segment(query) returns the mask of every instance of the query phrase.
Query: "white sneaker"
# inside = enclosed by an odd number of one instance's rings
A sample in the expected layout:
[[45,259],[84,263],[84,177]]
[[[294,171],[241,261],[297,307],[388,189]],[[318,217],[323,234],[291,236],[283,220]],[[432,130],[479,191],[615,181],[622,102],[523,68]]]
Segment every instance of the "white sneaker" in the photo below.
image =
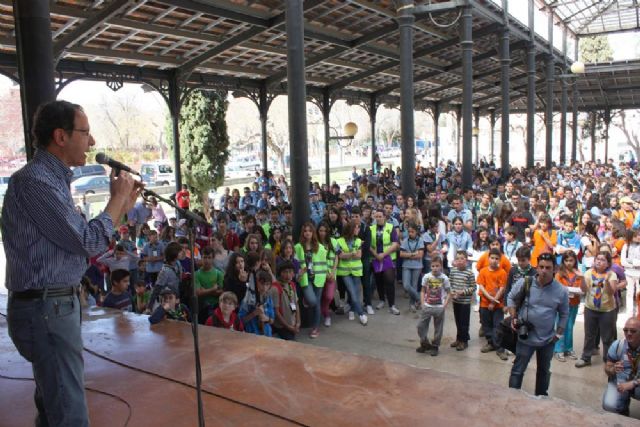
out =
[[349,320],[354,320],[355,318],[355,313],[353,311],[349,311],[348,316]]
[[365,314],[363,314],[359,316],[360,323],[364,326],[366,326],[368,321],[367,315]]
[[366,307],[366,311],[368,315],[374,315],[375,313],[375,312],[372,306],[371,305],[367,305]]
[[379,310],[383,308],[384,308],[385,304],[385,302],[384,301],[380,301],[376,306],[376,309]]
[[324,326],[326,327],[330,327],[331,325],[331,317],[325,317],[324,322]]
[[400,311],[394,306],[396,305],[392,306],[391,306],[389,310],[391,314],[398,315],[400,314]]

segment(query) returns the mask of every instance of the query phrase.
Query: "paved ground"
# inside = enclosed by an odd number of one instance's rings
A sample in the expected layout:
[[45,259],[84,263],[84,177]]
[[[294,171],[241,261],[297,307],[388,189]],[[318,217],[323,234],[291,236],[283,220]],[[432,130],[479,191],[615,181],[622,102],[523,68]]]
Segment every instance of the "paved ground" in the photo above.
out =
[[[507,387],[513,356],[507,361],[501,361],[495,353],[481,354],[480,349],[485,342],[484,338],[478,338],[479,317],[477,312],[472,312],[471,321],[472,340],[467,350],[459,352],[449,347],[450,343],[455,340],[455,325],[452,309],[448,308],[445,322],[443,339],[440,350],[440,354],[436,357],[414,352],[419,343],[416,328],[418,315],[410,313],[408,300],[402,296],[404,291],[397,289],[398,306],[402,311],[400,316],[391,315],[385,308],[369,318],[369,324],[365,327],[361,326],[358,321],[349,321],[346,315],[337,315],[333,317],[333,325],[329,328],[321,327],[321,336],[313,340],[308,337],[308,330],[304,330],[299,337],[299,341],[310,344],[404,363],[422,368],[426,368],[490,382]],[[601,357],[592,357],[593,366],[577,369],[573,361],[563,363],[553,359],[550,396],[587,406],[600,411],[602,395],[606,381]],[[534,393],[536,360],[532,360],[524,378],[523,389],[528,392]],[[573,333],[577,351],[579,355],[585,338],[581,315]],[[640,418],[640,402],[632,402],[631,411],[633,417]],[[621,320],[627,318],[621,314]],[[619,334],[623,333],[620,325]],[[370,375],[376,375],[375,371]]]
[[[513,356],[507,361],[501,361],[494,353],[482,354],[479,349],[486,342],[477,335],[479,325],[478,313],[472,311],[471,322],[472,340],[467,350],[459,352],[448,346],[455,338],[455,325],[452,309],[448,309],[445,323],[443,340],[439,357],[434,357],[414,352],[418,344],[416,329],[417,315],[410,313],[408,299],[403,296],[404,290],[397,289],[398,306],[402,311],[401,316],[392,316],[385,308],[369,318],[369,324],[365,327],[361,326],[358,321],[349,321],[345,315],[333,315],[333,325],[329,328],[321,327],[321,336],[314,340],[308,338],[308,330],[303,330],[299,337],[299,341],[307,344],[376,357],[383,359],[399,362],[422,368],[432,369],[507,386]],[[606,380],[603,370],[603,361],[598,357],[593,357],[593,366],[580,369],[574,368],[572,360],[563,363],[554,359],[552,363],[552,374],[550,391],[551,396],[600,410],[602,394]],[[533,394],[535,379],[535,362],[533,359],[524,379],[523,389]],[[574,332],[576,351],[579,355],[582,348],[584,336],[582,316],[578,316],[578,320]],[[7,293],[4,286],[5,266],[4,248],[0,244],[0,293]],[[640,403],[633,401],[631,407],[631,413],[633,417],[640,419]],[[627,317],[621,314],[618,323],[620,336],[622,324]]]

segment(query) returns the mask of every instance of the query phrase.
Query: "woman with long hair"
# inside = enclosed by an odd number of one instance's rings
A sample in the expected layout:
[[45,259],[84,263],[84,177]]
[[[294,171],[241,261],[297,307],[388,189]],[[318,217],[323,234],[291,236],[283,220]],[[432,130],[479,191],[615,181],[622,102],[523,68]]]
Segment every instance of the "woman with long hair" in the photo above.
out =
[[228,262],[223,281],[223,287],[224,291],[229,291],[234,293],[238,299],[238,301],[242,301],[246,292],[246,287],[248,280],[248,273],[245,267],[245,259],[243,255],[239,253],[232,253]]
[[361,287],[361,278],[363,274],[363,267],[361,259],[362,252],[361,249],[362,241],[357,237],[359,232],[360,224],[352,220],[346,224],[343,230],[342,235],[337,241],[336,255],[338,259],[336,274],[339,280],[343,281],[351,300],[351,311],[349,313],[349,320],[355,319],[354,312],[357,314],[362,325],[366,325],[368,321],[367,316],[364,312],[361,302],[362,300],[359,291]]
[[588,221],[586,225],[583,228],[582,236],[580,241],[581,243],[582,258],[581,263],[581,270],[585,271],[593,266],[595,256],[599,250],[600,241],[597,234],[598,224],[593,221]]
[[324,318],[324,324],[327,328],[331,326],[330,305],[334,299],[336,286],[336,270],[337,266],[336,257],[336,249],[337,243],[336,239],[332,238],[329,233],[329,227],[326,223],[322,222],[318,225],[317,231],[318,243],[324,247],[327,252],[327,276],[325,281],[325,285],[323,289],[321,301],[321,314]]
[[327,252],[324,246],[319,244],[315,228],[312,222],[307,222],[302,225],[299,241],[295,246],[295,250],[296,258],[301,262],[301,267],[299,284],[305,299],[308,305],[313,308],[313,313],[312,328],[310,334],[310,338],[317,338],[319,335],[319,328],[321,312],[320,302],[327,274]]
[[534,268],[537,267],[537,261],[540,254],[547,253],[553,254],[557,241],[557,232],[552,227],[552,222],[550,216],[545,213],[540,216],[538,223],[538,227],[534,230],[532,238],[532,246],[533,246],[531,258],[531,264]]

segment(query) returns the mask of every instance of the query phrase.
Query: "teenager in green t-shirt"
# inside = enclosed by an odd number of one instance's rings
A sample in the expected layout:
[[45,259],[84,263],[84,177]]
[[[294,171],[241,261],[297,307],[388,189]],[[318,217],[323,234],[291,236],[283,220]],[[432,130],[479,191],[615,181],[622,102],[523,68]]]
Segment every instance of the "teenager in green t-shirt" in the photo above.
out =
[[204,321],[210,314],[210,313],[218,304],[218,300],[223,291],[223,282],[224,274],[213,266],[214,254],[212,247],[206,247],[203,249],[202,262],[202,266],[195,274],[195,283],[196,291],[199,301],[201,319]]

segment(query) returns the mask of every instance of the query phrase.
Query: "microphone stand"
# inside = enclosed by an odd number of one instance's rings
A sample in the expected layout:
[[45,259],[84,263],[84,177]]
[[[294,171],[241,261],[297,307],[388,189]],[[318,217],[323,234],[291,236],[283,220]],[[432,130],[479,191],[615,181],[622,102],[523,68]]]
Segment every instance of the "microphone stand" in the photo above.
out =
[[191,318],[191,324],[194,343],[195,368],[196,380],[196,387],[199,427],[205,427],[202,398],[202,380],[198,330],[198,319],[199,307],[195,284],[195,238],[194,234],[195,224],[208,224],[206,220],[200,216],[186,209],[179,207],[176,202],[161,196],[151,190],[144,189],[142,195],[145,200],[150,197],[154,197],[159,201],[166,203],[177,210],[181,217],[187,219],[188,223],[188,233],[189,245],[191,253],[190,272],[191,300],[192,311]]

